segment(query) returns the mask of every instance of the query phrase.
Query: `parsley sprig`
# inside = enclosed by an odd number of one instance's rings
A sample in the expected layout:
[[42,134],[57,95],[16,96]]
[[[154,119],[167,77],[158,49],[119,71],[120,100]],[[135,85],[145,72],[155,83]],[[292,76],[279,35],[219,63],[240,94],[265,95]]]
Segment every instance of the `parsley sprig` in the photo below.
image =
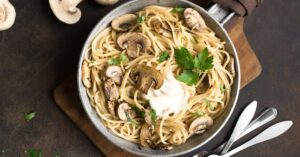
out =
[[177,79],[185,83],[190,86],[195,84],[198,82],[200,73],[205,72],[205,71],[210,69],[213,68],[213,56],[209,56],[209,53],[207,48],[204,49],[204,50],[194,57],[191,54],[185,47],[180,47],[182,48],[175,49],[175,60],[179,67],[183,69],[183,72],[179,75]]

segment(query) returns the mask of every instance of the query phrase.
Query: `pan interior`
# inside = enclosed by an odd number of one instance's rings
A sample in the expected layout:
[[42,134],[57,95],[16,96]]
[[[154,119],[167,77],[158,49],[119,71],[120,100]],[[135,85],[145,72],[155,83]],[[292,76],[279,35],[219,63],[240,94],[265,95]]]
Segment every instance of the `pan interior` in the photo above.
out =
[[[224,29],[202,8],[192,3],[185,0],[134,0],[126,3],[120,6],[113,10],[99,21],[90,34],[87,39],[85,43],[80,57],[78,73],[78,83],[79,93],[84,108],[89,118],[97,129],[110,141],[115,144],[115,145],[132,153],[143,156],[176,156],[185,154],[197,149],[205,144],[213,138],[223,127],[229,118],[235,106],[239,90],[240,75],[239,64],[237,57],[236,51],[228,35]],[[179,6],[184,7],[190,7],[198,11],[202,16],[206,22],[206,23],[217,35],[217,36],[227,43],[225,46],[227,51],[233,55],[235,60],[236,77],[232,88],[232,92],[229,104],[224,111],[221,116],[216,119],[212,128],[203,134],[194,136],[188,139],[186,143],[176,146],[172,150],[168,151],[160,150],[154,150],[146,148],[141,148],[136,144],[123,139],[117,136],[103,125],[99,117],[96,112],[91,106],[87,95],[86,90],[81,80],[81,66],[82,62],[91,42],[97,34],[107,27],[114,18],[124,14],[129,13],[135,12],[139,10],[148,5],[155,5],[171,7]]]

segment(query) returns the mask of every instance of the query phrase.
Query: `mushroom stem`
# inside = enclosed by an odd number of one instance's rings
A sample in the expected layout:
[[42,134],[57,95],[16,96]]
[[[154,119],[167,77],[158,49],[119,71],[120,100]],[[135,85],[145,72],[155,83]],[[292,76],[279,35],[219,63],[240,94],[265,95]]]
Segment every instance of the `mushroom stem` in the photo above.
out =
[[64,3],[63,7],[66,8],[64,9],[72,13],[77,11],[77,7],[76,6],[84,0],[62,0],[62,3]]
[[0,31],[9,29],[14,23],[15,22],[16,12],[14,6],[7,0],[0,0]]

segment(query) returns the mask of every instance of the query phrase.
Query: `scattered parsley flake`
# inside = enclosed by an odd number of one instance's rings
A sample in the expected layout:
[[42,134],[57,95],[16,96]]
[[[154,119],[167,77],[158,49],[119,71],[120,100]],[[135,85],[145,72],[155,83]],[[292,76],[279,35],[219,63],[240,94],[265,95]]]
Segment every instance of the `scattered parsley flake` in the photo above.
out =
[[113,65],[118,65],[122,63],[123,62],[127,62],[128,61],[128,57],[124,54],[121,54],[120,56],[116,58],[112,58],[108,60],[108,64]]
[[210,110],[214,110],[215,109],[215,105],[211,104],[211,102],[209,100],[205,99],[204,100]]
[[36,117],[37,113],[35,112],[31,112],[29,113],[25,113],[24,116],[25,120],[28,121],[29,121]]
[[158,60],[160,62],[162,62],[169,59],[170,58],[169,54],[165,51],[163,51]]
[[142,117],[145,118],[145,112],[141,110],[141,109],[134,105],[130,105],[131,109],[133,110]]
[[196,84],[198,82],[199,78],[199,77],[198,73],[194,72],[190,70],[185,70],[176,78],[180,81],[185,83],[190,86]]
[[180,13],[184,12],[185,8],[181,7],[174,7],[172,10],[173,13]]
[[199,110],[199,111],[194,112],[193,115],[197,117],[200,117],[205,115],[205,113]]
[[125,112],[127,119],[127,121],[131,124],[135,126],[137,125],[137,122],[132,118],[130,116],[127,112]]
[[34,150],[36,149],[28,149],[24,151],[24,154],[29,157],[42,157],[42,151],[40,149]]
[[225,86],[221,84],[220,85],[220,90],[222,94],[225,93]]
[[139,24],[145,21],[145,16],[138,16],[137,19],[137,23],[139,23]]
[[150,113],[152,124],[153,125],[155,125],[157,117],[156,111],[155,110],[151,108]]

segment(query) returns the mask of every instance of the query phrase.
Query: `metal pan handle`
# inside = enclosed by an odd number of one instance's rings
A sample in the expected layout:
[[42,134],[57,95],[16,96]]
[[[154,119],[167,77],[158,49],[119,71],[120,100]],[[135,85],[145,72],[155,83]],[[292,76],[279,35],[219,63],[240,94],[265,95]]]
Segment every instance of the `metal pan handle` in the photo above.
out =
[[235,12],[233,12],[223,7],[219,4],[215,4],[213,5],[207,10],[210,15],[223,26],[226,22],[230,20],[235,14]]

